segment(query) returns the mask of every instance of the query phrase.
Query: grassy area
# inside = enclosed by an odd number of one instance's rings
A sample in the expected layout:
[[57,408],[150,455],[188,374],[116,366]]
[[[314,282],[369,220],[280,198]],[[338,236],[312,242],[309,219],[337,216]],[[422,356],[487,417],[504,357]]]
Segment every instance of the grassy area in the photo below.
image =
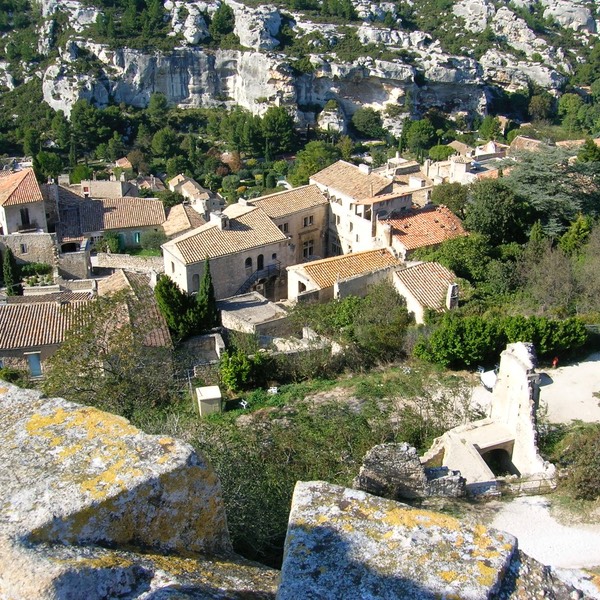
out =
[[152,249],[134,248],[130,248],[125,250],[126,253],[133,256],[152,257],[160,257],[162,252],[158,249]]

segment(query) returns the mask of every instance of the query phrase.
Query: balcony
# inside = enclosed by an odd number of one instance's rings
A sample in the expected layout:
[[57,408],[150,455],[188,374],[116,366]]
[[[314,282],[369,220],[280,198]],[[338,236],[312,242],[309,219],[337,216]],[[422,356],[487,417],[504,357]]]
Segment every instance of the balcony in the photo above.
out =
[[20,233],[35,232],[42,229],[34,220],[30,222],[18,225],[17,229],[19,234]]

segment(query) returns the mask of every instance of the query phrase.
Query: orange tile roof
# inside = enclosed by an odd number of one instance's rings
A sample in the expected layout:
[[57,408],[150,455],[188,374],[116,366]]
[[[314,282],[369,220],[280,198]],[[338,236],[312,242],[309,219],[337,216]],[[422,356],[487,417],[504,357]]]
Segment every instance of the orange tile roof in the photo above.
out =
[[520,151],[533,151],[537,150],[541,146],[545,146],[544,142],[530,138],[525,136],[517,135],[511,143],[509,147],[511,152]]
[[328,200],[316,185],[308,185],[265,196],[249,201],[249,204],[260,208],[271,218],[278,218],[282,217],[315,207],[328,204]]
[[336,191],[358,200],[371,197],[382,193],[391,191],[393,185],[392,181],[373,173],[368,174],[362,171],[356,166],[345,161],[340,160],[312,176],[310,181],[331,189],[332,193]]
[[430,308],[434,310],[443,310],[446,305],[446,297],[449,285],[456,282],[456,275],[451,271],[439,263],[431,262],[424,262],[396,272],[396,276],[406,287],[422,306]]
[[203,226],[166,243],[163,248],[175,254],[186,264],[191,264],[204,261],[206,257],[212,258],[228,255],[258,247],[283,241],[287,238],[263,211],[256,207],[237,205],[230,205],[222,213],[230,218],[228,229],[221,229],[215,222],[210,222]]
[[0,305],[0,350],[13,350],[60,344],[64,341],[66,332],[77,322],[80,309],[87,305],[89,301],[76,301],[63,304],[52,302],[23,303]]
[[203,226],[206,222],[200,213],[188,205],[180,204],[170,208],[167,219],[163,225],[164,233],[169,237]]
[[136,197],[116,197],[118,198],[95,199],[87,199],[79,201],[79,208],[80,224],[82,233],[162,225],[166,219],[163,202],[159,200]]
[[42,192],[35,176],[33,169],[29,168],[21,171],[13,172],[3,172],[0,176],[0,206],[11,206],[43,201]]
[[90,300],[94,298],[94,294],[92,291],[80,292],[75,292],[68,290],[57,292],[53,292],[45,294],[16,296],[7,297],[6,300],[8,304],[22,304],[45,303],[53,302],[56,303],[63,303],[79,301]]
[[345,279],[365,273],[399,265],[400,261],[387,249],[379,249],[347,254],[288,267],[288,270],[303,270],[315,283],[320,290],[333,286],[336,281]]
[[460,220],[446,206],[435,206],[416,210],[412,210],[401,216],[385,220],[392,228],[394,242],[399,242],[408,250],[440,244],[446,240],[457,237],[467,235]]
[[149,275],[118,269],[114,274],[107,278],[99,281],[98,286],[98,295],[103,296],[110,295],[122,291],[128,292],[127,305],[129,318],[137,328],[143,337],[143,345],[149,347],[172,347],[172,342],[166,322],[158,307],[154,293],[150,286]]

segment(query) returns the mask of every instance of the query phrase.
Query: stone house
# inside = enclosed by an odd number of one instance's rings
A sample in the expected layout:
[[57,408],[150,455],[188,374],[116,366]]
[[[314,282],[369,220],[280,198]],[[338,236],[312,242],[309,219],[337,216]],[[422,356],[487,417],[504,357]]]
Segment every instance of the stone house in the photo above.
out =
[[193,179],[182,174],[179,174],[167,182],[169,190],[180,194],[188,201],[193,208],[207,219],[210,213],[221,210],[224,205],[224,201],[220,196],[201,186]]
[[[389,196],[393,191],[393,180],[372,173],[367,165],[356,166],[341,160],[310,177],[310,183],[316,185],[330,201],[330,213],[327,255],[340,255],[372,248],[376,218],[379,211],[407,208],[411,204],[410,195],[398,199]],[[357,203],[368,199],[373,201],[358,206]],[[373,200],[383,195],[387,197]]]
[[203,275],[205,258],[209,259],[216,298],[221,299],[247,292],[253,289],[272,299],[278,299],[285,296],[285,288],[281,276],[293,259],[289,239],[260,208],[241,204],[229,205],[222,213],[211,213],[209,222],[202,226],[165,243],[162,247],[166,274],[177,283],[182,290],[188,293],[197,292]]
[[74,239],[89,238],[93,243],[97,241],[107,232],[117,233],[122,248],[133,247],[140,247],[142,234],[146,231],[162,231],[162,226],[166,219],[164,206],[161,200],[136,197],[119,197],[113,198],[66,200],[60,203],[60,220],[57,229],[61,238]]
[[17,368],[28,372],[31,377],[42,377],[47,359],[54,354],[64,340],[66,333],[75,323],[79,310],[91,301],[89,293],[59,293],[41,296],[9,298],[7,302],[0,303],[0,366]]
[[392,273],[400,267],[401,263],[391,250],[386,248],[381,248],[373,250],[352,253],[309,262],[288,267],[288,301],[318,301],[322,302],[336,298],[342,298],[350,295],[363,296],[366,292],[368,286],[379,282],[384,279],[391,279]]
[[395,272],[392,279],[395,288],[400,295],[405,298],[408,311],[413,313],[415,320],[417,324],[424,323],[426,310],[440,312],[454,308],[458,305],[458,286],[456,282],[456,275],[450,270],[438,263],[432,262],[423,262]]
[[292,259],[293,263],[299,263],[316,258],[322,258],[326,256],[329,207],[329,203],[327,198],[316,185],[308,185],[246,201],[247,205],[259,207],[290,240],[290,248],[294,254]]
[[449,239],[467,235],[460,220],[446,206],[430,206],[420,209],[412,209],[405,212],[377,222],[377,238],[381,245],[392,247],[403,259],[407,259],[414,250],[421,248],[434,247]]
[[17,172],[0,171],[0,235],[7,235],[15,233],[34,232],[48,232],[44,199],[33,169],[27,168]]

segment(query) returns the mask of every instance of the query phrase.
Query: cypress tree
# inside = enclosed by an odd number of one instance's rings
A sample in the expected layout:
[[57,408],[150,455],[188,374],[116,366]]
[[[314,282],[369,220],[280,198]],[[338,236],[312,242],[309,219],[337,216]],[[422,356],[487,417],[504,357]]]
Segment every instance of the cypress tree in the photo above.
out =
[[206,256],[203,275],[198,293],[196,299],[197,304],[203,320],[202,329],[210,329],[218,325],[220,320],[217,308],[215,295],[210,268],[209,258]]
[[6,248],[3,261],[3,274],[4,284],[6,288],[6,294],[9,296],[22,295],[22,289],[19,283],[18,269],[14,255],[10,248]]
[[164,274],[159,279],[155,288],[155,295],[158,306],[167,323],[167,325],[173,333],[183,338],[189,335],[188,313],[190,309],[190,301],[187,295],[181,290],[174,281]]

